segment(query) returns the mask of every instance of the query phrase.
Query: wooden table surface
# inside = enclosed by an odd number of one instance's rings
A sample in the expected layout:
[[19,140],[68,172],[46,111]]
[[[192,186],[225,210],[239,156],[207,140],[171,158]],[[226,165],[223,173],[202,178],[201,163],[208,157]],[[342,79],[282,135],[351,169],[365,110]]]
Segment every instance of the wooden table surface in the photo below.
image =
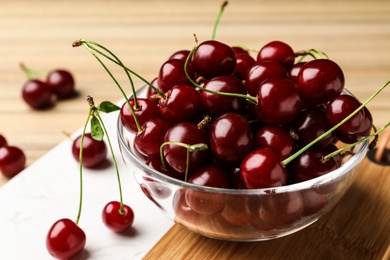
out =
[[[200,41],[211,38],[213,26],[221,1],[156,1],[103,1],[54,1],[0,0],[0,133],[5,136],[10,144],[18,146],[24,150],[30,165],[67,137],[64,133],[71,133],[81,127],[87,118],[88,106],[84,97],[91,94],[97,103],[104,100],[117,101],[122,97],[107,74],[85,48],[72,48],[72,42],[80,38],[96,41],[110,48],[128,66],[149,80],[155,77],[160,66],[171,53],[181,49],[190,49],[194,44],[193,33],[197,34]],[[280,40],[287,42],[296,50],[315,48],[324,51],[343,68],[346,78],[346,87],[363,101],[390,78],[390,1],[335,1],[280,1],[232,0],[229,4],[222,18],[217,34],[217,39],[233,45],[242,45],[257,49],[269,41]],[[174,226],[147,255],[146,259],[182,259],[186,258],[203,259],[390,259],[390,166],[381,166],[365,160],[360,174],[340,203],[322,219],[304,230],[284,238],[265,242],[248,243],[226,242],[201,237],[178,225]],[[53,109],[42,111],[33,111],[21,99],[21,87],[26,80],[19,66],[20,62],[43,73],[55,68],[65,68],[73,72],[80,95],[76,98],[59,102]],[[389,120],[390,104],[390,89],[386,89],[368,106],[378,127],[382,126]],[[126,84],[126,77],[118,67],[113,66],[112,70],[122,84]],[[0,186],[8,181],[4,177],[0,177]],[[135,80],[138,87],[142,82]]]

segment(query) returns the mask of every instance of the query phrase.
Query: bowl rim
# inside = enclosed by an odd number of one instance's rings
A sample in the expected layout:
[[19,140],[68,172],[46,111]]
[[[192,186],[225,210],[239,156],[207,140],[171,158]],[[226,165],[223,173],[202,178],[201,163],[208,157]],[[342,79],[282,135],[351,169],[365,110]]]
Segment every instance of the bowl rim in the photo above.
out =
[[[148,177],[154,177],[160,181],[169,183],[170,185],[174,185],[213,193],[242,194],[250,195],[282,193],[291,192],[295,192],[308,189],[312,189],[318,186],[336,181],[351,171],[354,167],[358,166],[365,156],[367,152],[369,144],[369,139],[363,142],[355,147],[356,153],[338,168],[326,174],[309,180],[297,183],[276,187],[256,189],[239,189],[219,188],[203,186],[198,185],[179,180],[161,173],[145,164],[141,159],[134,154],[133,150],[129,147],[124,139],[124,127],[121,121],[120,114],[118,114],[117,125],[117,134],[121,152],[123,157],[123,152],[129,155],[130,158],[135,167],[140,167],[147,171],[151,175]],[[146,91],[147,84],[137,91],[137,97],[141,97]],[[352,93],[346,89],[342,90],[347,94],[352,95]],[[131,144],[134,142],[131,139]]]

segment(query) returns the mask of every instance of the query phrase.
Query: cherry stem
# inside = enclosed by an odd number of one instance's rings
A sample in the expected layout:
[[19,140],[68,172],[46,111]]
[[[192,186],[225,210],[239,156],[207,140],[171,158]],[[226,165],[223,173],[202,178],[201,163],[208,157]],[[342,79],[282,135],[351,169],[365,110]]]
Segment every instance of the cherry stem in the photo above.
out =
[[119,212],[120,214],[124,214],[125,212],[123,204],[123,200],[122,189],[121,180],[118,167],[116,158],[114,153],[112,144],[107,130],[104,124],[103,120],[100,115],[97,108],[93,105],[91,108],[98,119],[101,125],[106,136],[110,151],[115,169],[119,189],[120,203],[120,208]]
[[32,70],[33,69],[27,67],[25,64],[21,63],[19,65],[22,70],[27,78],[27,79],[32,80],[30,79],[42,78],[44,77],[44,73],[38,71]]
[[97,49],[90,45],[92,44],[92,43],[101,48],[102,48],[110,53],[113,53],[108,50],[108,49],[101,45],[100,44],[89,41],[82,39],[75,41],[72,45],[73,47],[77,47],[84,44],[84,45],[89,47],[92,50],[101,55],[112,62],[120,66],[126,71],[127,71],[135,76],[145,83],[147,85],[153,89],[160,97],[165,98],[165,94],[162,92],[152,84],[140,75],[126,66],[122,63],[112,58],[106,54]]
[[203,91],[218,95],[233,97],[243,98],[247,100],[256,104],[257,102],[257,98],[249,95],[247,93],[247,95],[235,93],[225,92],[215,91],[207,89],[201,86],[192,79],[189,75],[187,69],[187,65],[192,56],[194,52],[197,48],[197,46],[195,46],[190,52],[186,59],[184,66],[184,71],[187,78],[195,87]]
[[376,96],[384,89],[390,84],[390,81],[388,81],[383,85],[353,112],[346,117],[337,124],[321,135],[308,144],[292,155],[286,159],[282,161],[282,165],[286,165],[308,149],[316,143],[332,132],[348,120],[362,109]]
[[372,138],[372,137],[376,137],[382,132],[390,125],[390,121],[386,124],[382,127],[382,128],[375,132],[356,142],[331,153],[323,157],[323,162],[325,162],[329,160],[331,158],[337,155],[342,152],[350,149],[363,142]]
[[227,5],[228,5],[228,1],[224,1],[222,5],[221,6],[221,7],[217,16],[217,18],[214,25],[212,37],[211,39],[214,40],[216,36],[217,29],[224,10]]
[[90,47],[90,45],[84,42],[80,43],[85,46],[90,53],[94,56],[103,67],[115,83],[121,92],[124,97],[129,108],[133,116],[138,131],[141,132],[142,130],[141,124],[140,124],[138,119],[136,115],[133,107],[130,103],[128,98],[122,87],[121,87],[119,83],[108,68],[96,54],[94,50]]
[[318,59],[322,58],[325,59],[329,59],[328,55],[325,53],[321,51],[314,49],[309,49],[311,50],[307,50],[296,52],[295,55],[296,57],[300,57],[301,58],[297,61],[298,63],[303,61],[305,57],[310,56],[314,59]]
[[190,145],[185,143],[179,142],[175,142],[171,141],[173,142],[164,142],[160,147],[160,154],[162,165],[162,166],[166,168],[167,165],[166,164],[163,153],[163,147],[166,145],[177,145],[182,147],[186,149],[186,161],[185,176],[185,180],[183,181],[187,182],[188,175],[189,169],[189,165],[190,153],[196,151],[200,151],[208,149],[208,148],[207,144],[202,143],[194,144]]

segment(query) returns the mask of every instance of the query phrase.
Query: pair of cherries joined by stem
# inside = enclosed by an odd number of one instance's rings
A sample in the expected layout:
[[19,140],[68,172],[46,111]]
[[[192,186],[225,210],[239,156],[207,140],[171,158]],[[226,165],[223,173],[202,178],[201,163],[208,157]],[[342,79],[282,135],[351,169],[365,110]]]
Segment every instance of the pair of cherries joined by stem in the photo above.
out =
[[[60,219],[53,224],[47,233],[46,242],[46,246],[49,253],[54,257],[58,259],[67,259],[80,253],[84,248],[86,244],[86,234],[78,225],[81,214],[83,189],[82,172],[83,167],[94,169],[100,166],[107,158],[107,147],[103,138],[106,134],[116,171],[120,195],[120,201],[111,201],[106,204],[102,211],[102,220],[106,227],[115,232],[123,232],[131,227],[134,221],[134,213],[131,207],[123,203],[120,178],[116,161],[112,148],[111,142],[108,136],[107,131],[100,116],[99,111],[109,113],[120,109],[110,102],[102,102],[99,106],[95,106],[91,97],[88,97],[90,108],[87,121],[83,130],[82,134],[75,139],[72,144],[72,153],[74,158],[79,162],[80,168],[80,201],[77,219],[73,221],[67,218]],[[90,124],[91,132],[86,134],[86,129],[88,124]]]
[[28,68],[22,64],[21,67],[23,71],[28,79],[24,84],[22,88],[22,97],[25,102],[32,108],[37,110],[41,110],[50,108],[54,106],[57,100],[62,100],[71,98],[76,95],[75,86],[75,81],[72,73],[65,69],[54,69],[48,72],[45,79],[40,79],[41,73],[31,70],[33,69]]

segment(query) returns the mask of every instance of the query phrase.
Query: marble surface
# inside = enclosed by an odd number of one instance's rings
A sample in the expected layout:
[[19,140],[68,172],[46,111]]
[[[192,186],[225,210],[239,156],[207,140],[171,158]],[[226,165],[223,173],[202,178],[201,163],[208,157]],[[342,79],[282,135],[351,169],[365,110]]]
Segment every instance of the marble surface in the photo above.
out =
[[[46,234],[53,223],[59,219],[64,218],[76,219],[79,199],[79,165],[72,157],[71,152],[72,138],[63,141],[44,156],[0,188],[0,259],[24,260],[29,259],[53,259],[46,250],[45,243]],[[101,212],[105,204],[112,200],[119,200],[119,195],[115,171],[112,163],[101,169],[95,170],[83,169],[83,176],[84,190],[82,215],[79,224],[86,234],[87,238],[86,248],[76,259],[141,259],[172,226],[174,222],[169,219],[145,197],[135,180],[130,170],[125,167],[119,152],[115,130],[116,114],[103,115],[105,124],[110,134],[110,139],[113,144],[121,176],[122,186],[125,203],[133,208],[135,215],[133,228],[121,235],[110,231],[101,222]],[[81,133],[81,129],[72,135],[73,138]],[[109,161],[113,162],[109,155]]]

